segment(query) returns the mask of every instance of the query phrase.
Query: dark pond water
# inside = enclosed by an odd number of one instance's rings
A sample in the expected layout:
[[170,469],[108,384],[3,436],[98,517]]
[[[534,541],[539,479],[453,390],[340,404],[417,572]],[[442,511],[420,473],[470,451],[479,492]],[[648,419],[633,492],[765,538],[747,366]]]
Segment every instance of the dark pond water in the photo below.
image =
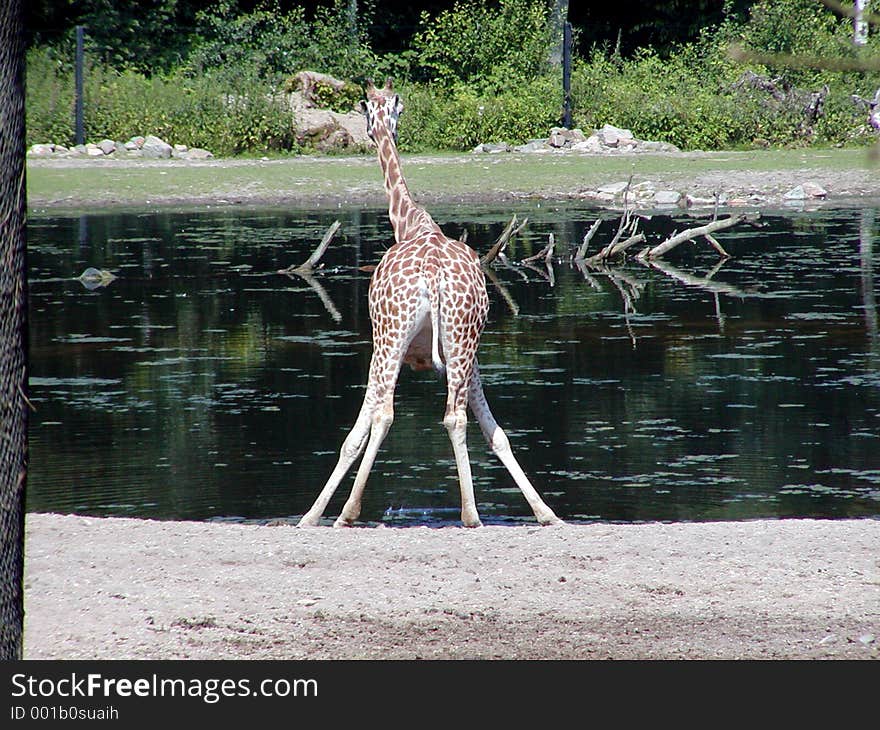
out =
[[[503,290],[491,285],[492,311],[480,352],[487,396],[525,470],[559,515],[570,520],[702,520],[802,516],[877,516],[880,512],[880,340],[875,299],[877,221],[872,209],[765,215],[758,226],[741,226],[718,235],[734,257],[711,275],[719,258],[705,243],[681,245],[664,271],[632,261],[609,272],[582,272],[566,263],[554,265],[552,287],[545,271],[496,269]],[[34,214],[29,222],[31,431],[28,509],[173,519],[274,519],[303,514],[323,484],[360,406],[371,351],[366,299],[369,276],[357,268],[377,262],[391,237],[384,210],[227,209],[56,217]],[[454,458],[443,426],[444,387],[434,374],[404,371],[397,390],[396,419],[368,484],[362,519],[399,524],[457,521],[459,500]],[[480,513],[488,523],[531,518],[529,508],[472,423],[469,440]],[[595,210],[529,204],[516,211],[531,220],[511,254],[517,259],[539,250],[551,232],[560,246],[576,245],[597,215]],[[447,234],[469,231],[469,242],[484,252],[510,217],[510,208],[432,209]],[[343,222],[315,285],[274,272],[305,259],[335,218]],[[652,242],[694,222],[657,215],[643,226]],[[111,270],[118,278],[92,290],[76,278],[88,267]],[[326,513],[335,517],[352,484],[349,474]],[[606,243],[616,224],[607,222],[596,237]]]

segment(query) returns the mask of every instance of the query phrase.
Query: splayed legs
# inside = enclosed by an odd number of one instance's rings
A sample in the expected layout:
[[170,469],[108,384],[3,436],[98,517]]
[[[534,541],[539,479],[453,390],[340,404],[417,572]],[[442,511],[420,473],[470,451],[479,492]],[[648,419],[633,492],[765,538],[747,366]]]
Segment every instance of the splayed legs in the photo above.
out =
[[507,469],[520,489],[540,524],[549,525],[562,523],[551,508],[545,503],[521,468],[513,453],[506,435],[494,418],[489,407],[483,391],[478,369],[476,363],[471,377],[468,397],[471,409],[478,421],[483,434],[490,447]]

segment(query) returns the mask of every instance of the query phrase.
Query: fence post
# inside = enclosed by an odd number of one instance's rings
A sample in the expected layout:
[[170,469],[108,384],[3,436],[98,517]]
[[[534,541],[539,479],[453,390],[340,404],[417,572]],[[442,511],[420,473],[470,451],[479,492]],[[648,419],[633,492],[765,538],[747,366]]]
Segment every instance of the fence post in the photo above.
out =
[[81,145],[85,143],[84,134],[83,83],[84,67],[84,26],[78,25],[76,29],[75,83],[75,138],[76,144]]
[[566,20],[563,27],[563,57],[562,61],[563,79],[563,113],[562,126],[566,128],[570,128],[572,123],[571,112],[571,95],[570,91],[571,71],[571,60],[572,28],[570,23]]

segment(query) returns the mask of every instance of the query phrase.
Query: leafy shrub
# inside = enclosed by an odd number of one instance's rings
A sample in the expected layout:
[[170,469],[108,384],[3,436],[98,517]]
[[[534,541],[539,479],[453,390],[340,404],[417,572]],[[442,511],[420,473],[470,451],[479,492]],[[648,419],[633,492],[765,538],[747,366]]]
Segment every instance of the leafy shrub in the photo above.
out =
[[413,41],[413,47],[428,79],[445,87],[464,82],[488,89],[503,88],[538,77],[547,71],[551,44],[549,19],[550,4],[545,0],[502,0],[492,3],[487,0],[458,0],[452,9],[443,11],[433,18],[426,13],[422,14],[420,28]]
[[28,144],[54,142],[68,145],[74,142],[74,81],[73,74],[50,48],[36,48],[27,53],[26,114],[26,132]]
[[561,95],[557,79],[542,77],[516,88],[496,93],[482,92],[471,87],[460,85],[448,90],[427,84],[401,85],[400,90],[404,103],[404,120],[399,127],[401,149],[408,151],[431,149],[470,149],[481,142],[494,141],[521,143],[533,138],[546,137],[551,127],[558,123],[560,115]]
[[234,0],[220,0],[197,14],[197,41],[187,64],[193,74],[214,73],[243,73],[277,82],[295,72],[306,69],[327,73],[347,78],[361,76],[375,66],[375,56],[369,48],[363,30],[367,23],[351,25],[346,0],[334,0],[330,6],[318,8],[312,21],[306,19],[304,6],[295,5],[286,12],[282,11],[277,0],[264,0],[252,12],[240,14]]

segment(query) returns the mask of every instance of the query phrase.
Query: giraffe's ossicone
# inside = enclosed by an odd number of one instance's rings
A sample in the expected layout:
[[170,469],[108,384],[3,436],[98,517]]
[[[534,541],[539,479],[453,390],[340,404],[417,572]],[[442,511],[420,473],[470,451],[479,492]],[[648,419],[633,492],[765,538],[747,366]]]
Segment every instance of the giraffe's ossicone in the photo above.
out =
[[461,495],[461,516],[464,526],[479,526],[466,441],[467,409],[469,405],[490,447],[505,465],[542,525],[561,522],[536,491],[512,454],[508,439],[492,415],[482,389],[477,361],[477,351],[490,306],[484,276],[477,254],[465,244],[445,236],[431,216],[412,200],[402,172],[396,143],[397,125],[403,106],[389,79],[381,90],[368,83],[363,107],[370,137],[375,141],[389,201],[389,215],[396,243],[388,249],[372,275],[369,292],[369,312],[372,325],[373,351],[365,397],[356,423],[344,441],[337,465],[310,510],[300,519],[299,526],[317,525],[341,479],[362,452],[363,457],[350,495],[334,525],[349,526],[359,517],[363,490],[378,451],[392,423],[394,391],[402,364],[417,370],[433,368],[446,373],[447,395],[444,422],[455,452]]

